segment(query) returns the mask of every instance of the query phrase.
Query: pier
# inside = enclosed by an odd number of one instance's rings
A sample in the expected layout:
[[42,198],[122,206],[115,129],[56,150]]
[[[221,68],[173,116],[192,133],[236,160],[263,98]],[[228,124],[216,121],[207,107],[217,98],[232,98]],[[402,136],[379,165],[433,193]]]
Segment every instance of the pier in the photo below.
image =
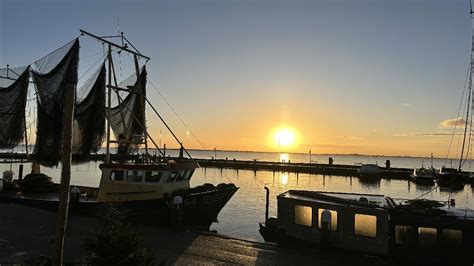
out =
[[[328,164],[316,163],[303,163],[281,162],[277,162],[253,160],[221,159],[217,159],[193,158],[199,163],[201,167],[207,168],[230,169],[242,170],[261,171],[287,172],[313,174],[345,176],[359,176],[358,171],[360,165],[351,165],[333,164],[331,158],[328,158]],[[390,166],[390,160],[383,166],[379,166],[381,173],[381,178],[394,179],[409,180],[413,169],[407,168],[396,168]],[[26,154],[20,153],[0,153],[0,159],[4,159],[3,163],[27,161],[27,158]],[[96,161],[105,161],[105,154],[91,154],[91,160]],[[130,155],[127,160],[135,160],[139,157],[135,155]],[[111,154],[111,159],[119,159],[114,156],[116,155]]]

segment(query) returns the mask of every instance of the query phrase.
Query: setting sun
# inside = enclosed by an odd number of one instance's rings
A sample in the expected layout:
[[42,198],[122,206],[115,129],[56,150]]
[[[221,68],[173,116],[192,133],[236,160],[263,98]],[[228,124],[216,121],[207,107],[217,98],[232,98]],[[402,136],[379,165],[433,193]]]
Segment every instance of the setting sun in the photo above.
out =
[[295,140],[295,135],[293,131],[289,129],[279,129],[275,134],[274,138],[278,147],[288,147],[294,144]]

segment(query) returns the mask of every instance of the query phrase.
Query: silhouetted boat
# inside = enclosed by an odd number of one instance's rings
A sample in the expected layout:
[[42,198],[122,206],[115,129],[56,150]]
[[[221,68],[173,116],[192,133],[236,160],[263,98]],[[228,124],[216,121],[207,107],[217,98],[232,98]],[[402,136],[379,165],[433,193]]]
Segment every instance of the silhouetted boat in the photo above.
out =
[[372,180],[379,180],[381,177],[381,172],[377,164],[362,164],[359,169],[358,172],[360,177],[365,179]]
[[415,265],[433,262],[444,262],[452,265],[471,264],[474,259],[474,211],[456,208],[447,203],[428,200],[397,200],[381,195],[334,192],[290,190],[277,196],[277,217],[268,218],[268,197],[269,193],[267,188],[267,198],[265,222],[259,224],[261,234],[266,241],[286,245],[293,243],[303,243],[311,245],[316,245],[325,250],[331,249],[372,254]]
[[[207,228],[216,220],[219,212],[238,189],[234,184],[221,184],[216,186],[207,184],[190,189],[190,180],[198,164],[185,149],[180,141],[146,97],[147,72],[145,66],[139,67],[139,59],[150,60],[131,45],[122,34],[114,37],[121,38],[122,44],[116,44],[105,39],[81,30],[82,34],[93,38],[108,47],[107,59],[108,67],[107,72],[104,62],[85,84],[82,91],[88,91],[88,95],[76,103],[73,122],[73,157],[78,159],[78,163],[88,161],[90,153],[95,152],[100,148],[105,132],[105,121],[107,117],[106,154],[106,161],[99,166],[102,173],[99,188],[75,186],[71,189],[70,214],[101,215],[108,204],[115,204],[124,209],[128,218],[139,222],[158,224],[181,224],[194,227]],[[40,208],[57,211],[59,199],[58,185],[52,183],[50,178],[39,173],[39,164],[50,166],[57,166],[61,155],[61,139],[63,112],[66,90],[76,88],[79,57],[79,39],[75,39],[47,56],[35,62],[36,70],[31,70],[29,66],[13,78],[8,76],[2,78],[15,81],[7,87],[0,89],[0,110],[10,111],[0,113],[7,129],[0,136],[0,147],[13,147],[23,140],[26,130],[24,112],[29,76],[32,75],[36,88],[38,100],[38,120],[37,137],[34,151],[30,158],[33,162],[33,173],[20,180],[3,180],[0,195],[0,202],[18,203]],[[162,147],[158,146],[146,130],[145,107],[147,102],[181,147],[179,156],[174,158],[166,155]],[[121,83],[117,83],[113,62],[112,52],[132,54],[135,66],[135,73]],[[130,153],[137,152],[144,146],[144,152],[134,161],[128,161]],[[148,151],[148,140],[152,142],[159,156],[152,156]],[[110,152],[110,143],[116,143],[118,154],[112,158]],[[112,91],[116,97],[117,106],[111,107]],[[130,44],[132,51],[124,44]],[[111,137],[113,131],[115,139]]]

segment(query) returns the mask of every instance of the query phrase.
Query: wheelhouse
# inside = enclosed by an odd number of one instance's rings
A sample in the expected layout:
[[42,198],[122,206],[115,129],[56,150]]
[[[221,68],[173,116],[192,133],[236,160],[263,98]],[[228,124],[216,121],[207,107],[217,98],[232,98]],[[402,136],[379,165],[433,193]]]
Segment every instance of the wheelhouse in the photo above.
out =
[[183,160],[179,161],[169,160],[170,161],[150,164],[105,164],[99,165],[102,173],[97,200],[105,202],[127,201],[162,198],[168,193],[169,194],[177,190],[190,188],[190,180],[195,170],[199,165],[194,161],[190,160]]

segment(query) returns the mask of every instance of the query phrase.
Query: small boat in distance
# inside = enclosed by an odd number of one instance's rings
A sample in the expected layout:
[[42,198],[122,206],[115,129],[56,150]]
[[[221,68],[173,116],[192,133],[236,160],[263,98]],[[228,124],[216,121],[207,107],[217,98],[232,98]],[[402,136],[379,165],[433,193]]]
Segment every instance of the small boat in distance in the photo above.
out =
[[392,259],[402,264],[407,263],[411,265],[425,265],[442,262],[452,265],[471,265],[474,260],[474,211],[454,207],[454,202],[449,203],[422,199],[408,200],[396,200],[383,195],[317,191],[290,190],[277,196],[277,217],[268,218],[268,199],[269,191],[266,187],[267,194],[265,222],[259,223],[260,233],[265,241],[285,245],[292,243],[300,243],[319,246],[323,251],[328,249],[371,254]]
[[359,175],[361,178],[372,179],[372,180],[381,178],[381,171],[378,166],[379,165],[373,164],[362,164],[359,169],[358,171]]
[[423,161],[422,163],[422,167],[420,168],[415,168],[410,176],[413,182],[417,183],[418,184],[434,184],[436,179],[436,171],[433,166],[433,154],[431,154],[431,167],[429,168],[424,168],[423,165]]

